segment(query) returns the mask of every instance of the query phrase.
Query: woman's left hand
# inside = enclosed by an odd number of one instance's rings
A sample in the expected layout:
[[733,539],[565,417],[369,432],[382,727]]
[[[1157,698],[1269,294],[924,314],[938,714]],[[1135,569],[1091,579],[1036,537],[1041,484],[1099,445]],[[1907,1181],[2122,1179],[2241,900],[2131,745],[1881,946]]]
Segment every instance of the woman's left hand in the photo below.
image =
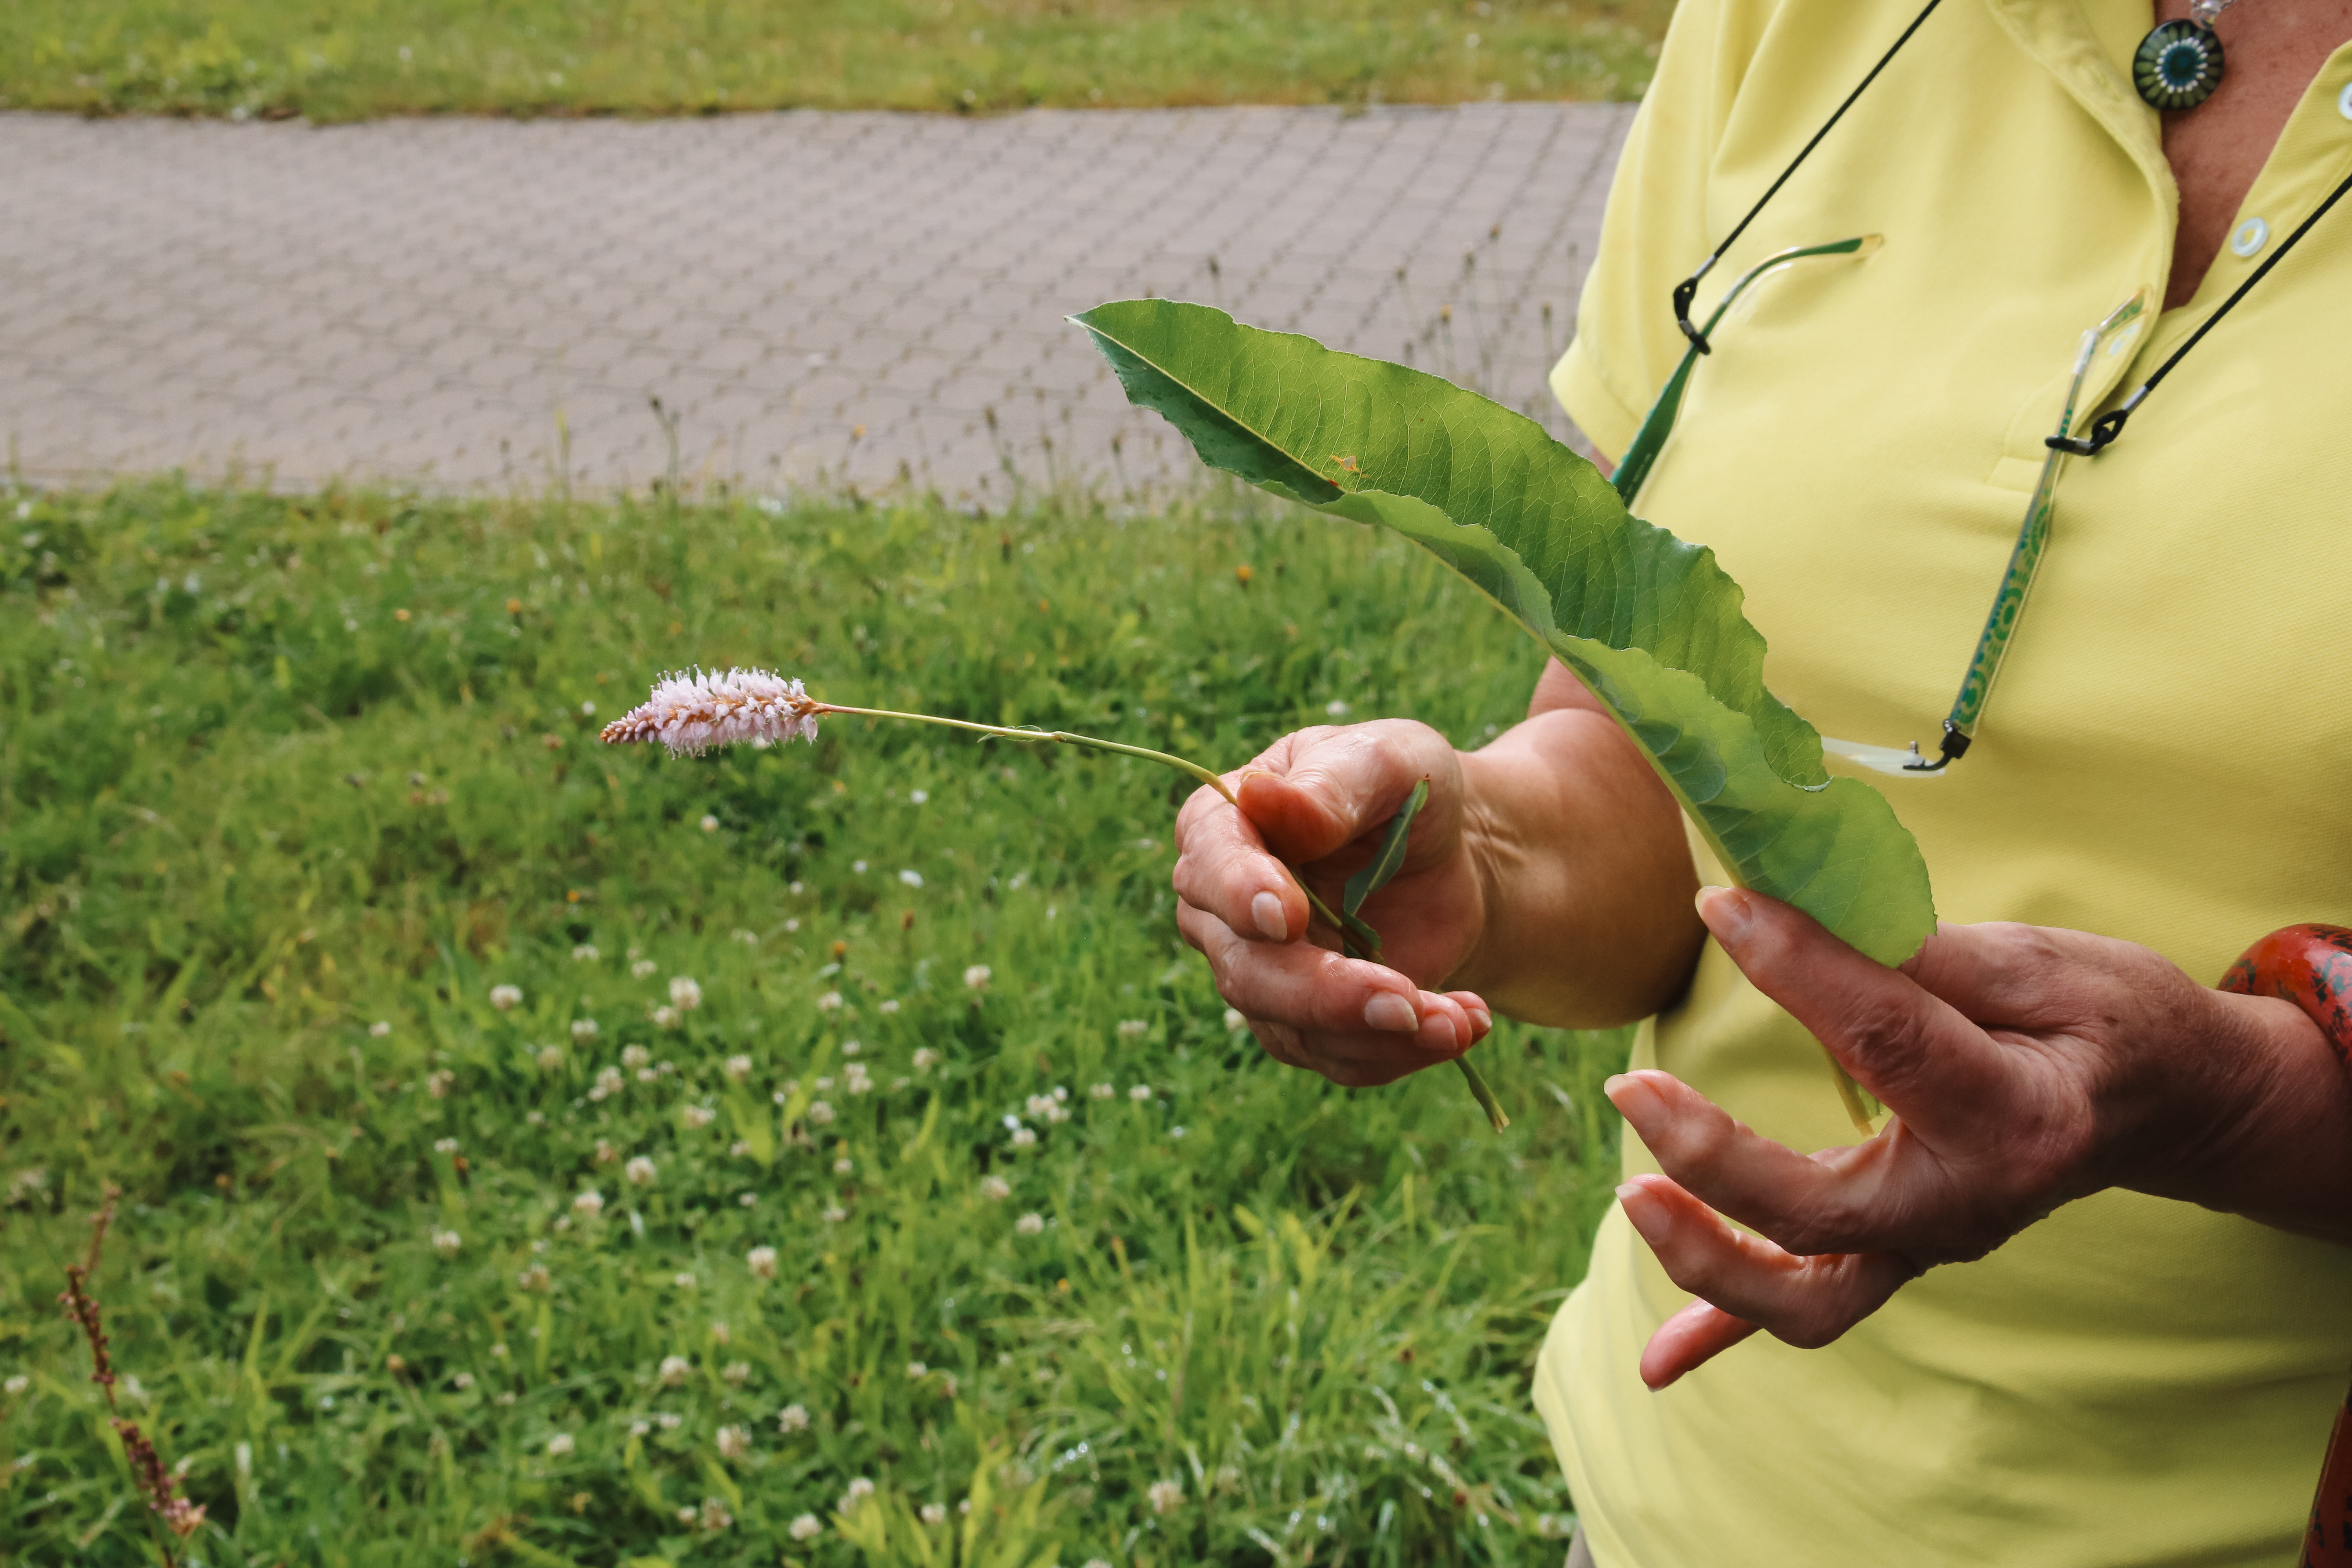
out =
[[2293,1004],[2211,991],[2147,948],[2080,932],[2013,924],[1947,925],[1899,970],[1877,965],[1789,906],[1748,891],[1707,888],[1698,896],[1701,918],[1749,979],[1812,1033],[1893,1114],[1868,1142],[1802,1155],[1751,1131],[1666,1072],[1647,1069],[1612,1079],[1607,1092],[1665,1173],[1634,1177],[1619,1193],[1629,1216],[1676,1284],[1702,1299],[1659,1328],[1642,1358],[1644,1383],[1662,1387],[1759,1328],[1808,1349],[1832,1342],[1929,1266],[1979,1258],[2065,1202],[2113,1186],[2190,1201],[2307,1233],[2352,1241],[2352,1079],[2315,1024]]

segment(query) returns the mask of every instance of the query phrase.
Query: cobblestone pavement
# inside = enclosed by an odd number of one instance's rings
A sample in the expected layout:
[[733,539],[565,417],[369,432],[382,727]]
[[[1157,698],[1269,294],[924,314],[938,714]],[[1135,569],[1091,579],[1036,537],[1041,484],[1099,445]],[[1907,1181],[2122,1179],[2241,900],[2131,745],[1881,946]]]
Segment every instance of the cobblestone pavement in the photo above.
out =
[[1499,105],[1444,109],[1033,112],[993,120],[804,113],[659,122],[406,121],[334,129],[0,115],[0,428],[28,476],[51,481],[178,466],[213,476],[236,465],[297,488],[343,476],[466,489],[642,486],[672,461],[652,395],[674,415],[680,472],[755,487],[912,482],[999,504],[1019,481],[1144,489],[1193,471],[1192,458],[1156,417],[1132,410],[1066,313],[1144,292],[1217,302],[1242,320],[1445,373],[1569,432],[1542,389],[1544,369],[1563,342],[1628,109],[1597,105]]

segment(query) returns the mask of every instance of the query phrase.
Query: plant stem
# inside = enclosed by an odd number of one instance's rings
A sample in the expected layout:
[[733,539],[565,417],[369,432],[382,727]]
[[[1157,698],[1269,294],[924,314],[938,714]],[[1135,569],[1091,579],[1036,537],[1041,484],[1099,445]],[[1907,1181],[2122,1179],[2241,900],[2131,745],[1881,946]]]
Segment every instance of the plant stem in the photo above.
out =
[[[932,715],[818,702],[813,705],[816,714],[830,713],[931,723],[1017,742],[1073,744],[1141,758],[1173,768],[1204,783],[1238,809],[1238,800],[1221,776],[1198,763],[1170,753],[1069,732],[992,725]],[[1358,917],[1336,911],[1286,865],[1314,913],[1338,931],[1356,955],[1379,963],[1382,944],[1377,931]],[[1509,1121],[1480,1072],[1465,1057],[1454,1058],[1494,1130],[1500,1133]]]

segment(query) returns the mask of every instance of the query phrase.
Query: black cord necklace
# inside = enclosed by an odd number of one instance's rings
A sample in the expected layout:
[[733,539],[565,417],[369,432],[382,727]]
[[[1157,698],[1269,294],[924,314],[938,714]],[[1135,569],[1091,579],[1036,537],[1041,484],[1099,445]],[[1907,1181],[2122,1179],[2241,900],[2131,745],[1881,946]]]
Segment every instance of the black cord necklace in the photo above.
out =
[[2212,24],[2236,0],[2193,0],[2189,18],[2159,24],[2146,35],[2136,52],[2132,68],[2134,85],[2144,100],[2159,110],[2184,110],[2203,103],[2220,85],[2225,70],[2224,51]]

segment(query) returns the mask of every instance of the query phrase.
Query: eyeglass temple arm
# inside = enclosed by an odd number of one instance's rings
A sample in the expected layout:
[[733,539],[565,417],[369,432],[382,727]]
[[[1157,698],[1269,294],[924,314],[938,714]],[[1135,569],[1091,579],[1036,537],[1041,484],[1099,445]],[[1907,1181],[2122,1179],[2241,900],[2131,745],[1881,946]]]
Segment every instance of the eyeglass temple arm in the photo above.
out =
[[1927,4],[1726,237],[1687,279],[1675,286],[1672,298],[1677,326],[1699,353],[1712,353],[1708,335],[1715,324],[1712,319],[1704,331],[1694,325],[1689,313],[1700,281],[1741,235],[1940,4],[1940,0],[1927,0]]
[[[1612,479],[1622,499],[1630,506],[1658,456],[1675,422],[1687,384],[1699,353],[1709,352],[1701,334],[1697,334],[1661,391],[1618,462]],[[1707,319],[1705,333],[1712,333],[1741,295],[1770,271],[1805,258],[1828,256],[1873,254],[1883,241],[1879,235],[1865,235],[1821,245],[1787,248],[1766,258],[1736,279]],[[1693,288],[1706,270],[1703,268],[1688,283]]]

